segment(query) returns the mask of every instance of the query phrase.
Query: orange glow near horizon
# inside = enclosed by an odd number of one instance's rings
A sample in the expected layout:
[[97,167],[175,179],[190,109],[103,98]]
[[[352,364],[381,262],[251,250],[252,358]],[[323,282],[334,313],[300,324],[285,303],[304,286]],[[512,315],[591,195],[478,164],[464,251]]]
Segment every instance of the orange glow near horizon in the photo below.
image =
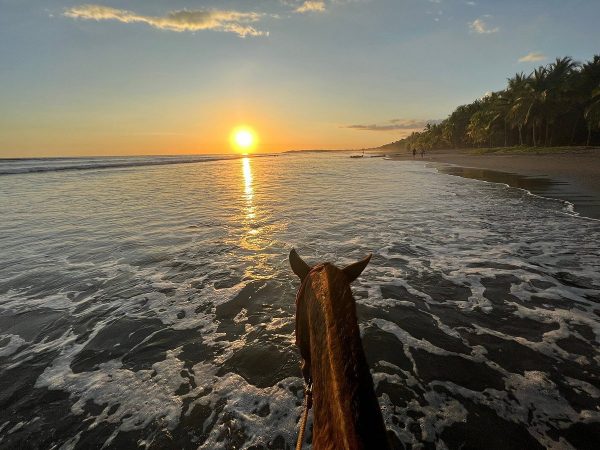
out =
[[[399,138],[392,133],[362,133],[351,129],[341,128],[339,124],[324,123],[302,119],[293,115],[286,117],[279,112],[270,110],[237,111],[235,105],[227,104],[218,106],[207,111],[174,107],[160,117],[142,121],[129,131],[130,122],[126,120],[117,120],[107,124],[86,122],[88,116],[76,115],[82,119],[71,128],[64,124],[49,124],[39,128],[31,126],[26,133],[19,126],[0,128],[0,158],[121,156],[154,155],[238,154],[275,153],[291,150],[314,149],[356,149],[382,145]],[[248,148],[238,147],[233,133],[241,128],[250,130],[253,135],[253,144]],[[162,110],[157,106],[156,111]]]
[[230,139],[231,145],[236,151],[245,155],[250,153],[256,148],[258,139],[256,134],[252,128],[245,126],[241,126],[234,129],[231,134]]

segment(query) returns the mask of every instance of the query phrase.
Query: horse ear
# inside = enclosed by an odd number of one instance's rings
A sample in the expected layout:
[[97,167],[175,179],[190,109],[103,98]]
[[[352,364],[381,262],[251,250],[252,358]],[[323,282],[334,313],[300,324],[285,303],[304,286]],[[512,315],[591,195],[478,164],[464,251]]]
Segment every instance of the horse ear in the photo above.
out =
[[347,278],[349,283],[353,282],[363,271],[366,267],[370,260],[373,254],[369,254],[368,256],[361,260],[355,263],[349,265],[342,269]]
[[310,266],[304,262],[294,249],[291,249],[289,257],[290,265],[294,273],[302,280],[307,276],[310,270]]

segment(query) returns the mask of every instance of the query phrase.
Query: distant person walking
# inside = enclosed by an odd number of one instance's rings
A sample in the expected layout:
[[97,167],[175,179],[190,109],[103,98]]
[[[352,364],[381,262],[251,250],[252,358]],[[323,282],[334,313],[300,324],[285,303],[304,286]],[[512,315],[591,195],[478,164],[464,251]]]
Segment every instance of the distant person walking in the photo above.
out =
[[417,152],[416,148],[413,148],[412,152],[413,154],[413,160],[416,156],[416,152]]
[[421,152],[421,158],[424,158],[425,151],[424,148],[422,148],[420,154]]

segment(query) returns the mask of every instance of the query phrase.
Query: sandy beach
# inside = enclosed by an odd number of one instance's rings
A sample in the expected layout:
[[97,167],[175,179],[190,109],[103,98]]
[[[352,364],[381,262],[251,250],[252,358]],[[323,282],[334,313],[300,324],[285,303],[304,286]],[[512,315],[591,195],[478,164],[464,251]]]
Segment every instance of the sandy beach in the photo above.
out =
[[[526,188],[537,194],[550,196],[574,203],[576,211],[587,217],[600,218],[600,149],[569,149],[546,151],[542,148],[534,154],[514,152],[481,153],[476,150],[443,150],[427,152],[423,159],[418,154],[415,160],[422,160],[434,163],[443,163],[465,168],[480,169],[451,174],[491,181],[500,181],[512,186]],[[390,156],[395,160],[413,160],[412,154],[402,152]],[[492,172],[504,172],[503,176]]]

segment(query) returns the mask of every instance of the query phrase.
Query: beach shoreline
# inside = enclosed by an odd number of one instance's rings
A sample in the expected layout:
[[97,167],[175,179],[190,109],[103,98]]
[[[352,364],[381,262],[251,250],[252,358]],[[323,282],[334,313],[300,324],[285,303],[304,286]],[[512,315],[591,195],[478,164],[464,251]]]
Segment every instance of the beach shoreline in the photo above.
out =
[[[388,153],[389,159],[399,161],[420,161],[437,164],[473,169],[479,169],[479,172],[472,170],[467,173],[450,173],[454,175],[463,176],[489,181],[503,182],[513,187],[527,188],[522,185],[528,180],[532,181],[533,193],[570,202],[574,205],[575,211],[583,216],[600,219],[600,149],[596,148],[589,149],[575,148],[553,149],[546,151],[542,147],[535,154],[527,153],[517,149],[492,152],[474,149],[458,150],[441,150],[427,151],[422,159],[419,153],[415,158],[408,151]],[[550,183],[535,183],[546,178]],[[513,176],[501,176],[501,174]]]

